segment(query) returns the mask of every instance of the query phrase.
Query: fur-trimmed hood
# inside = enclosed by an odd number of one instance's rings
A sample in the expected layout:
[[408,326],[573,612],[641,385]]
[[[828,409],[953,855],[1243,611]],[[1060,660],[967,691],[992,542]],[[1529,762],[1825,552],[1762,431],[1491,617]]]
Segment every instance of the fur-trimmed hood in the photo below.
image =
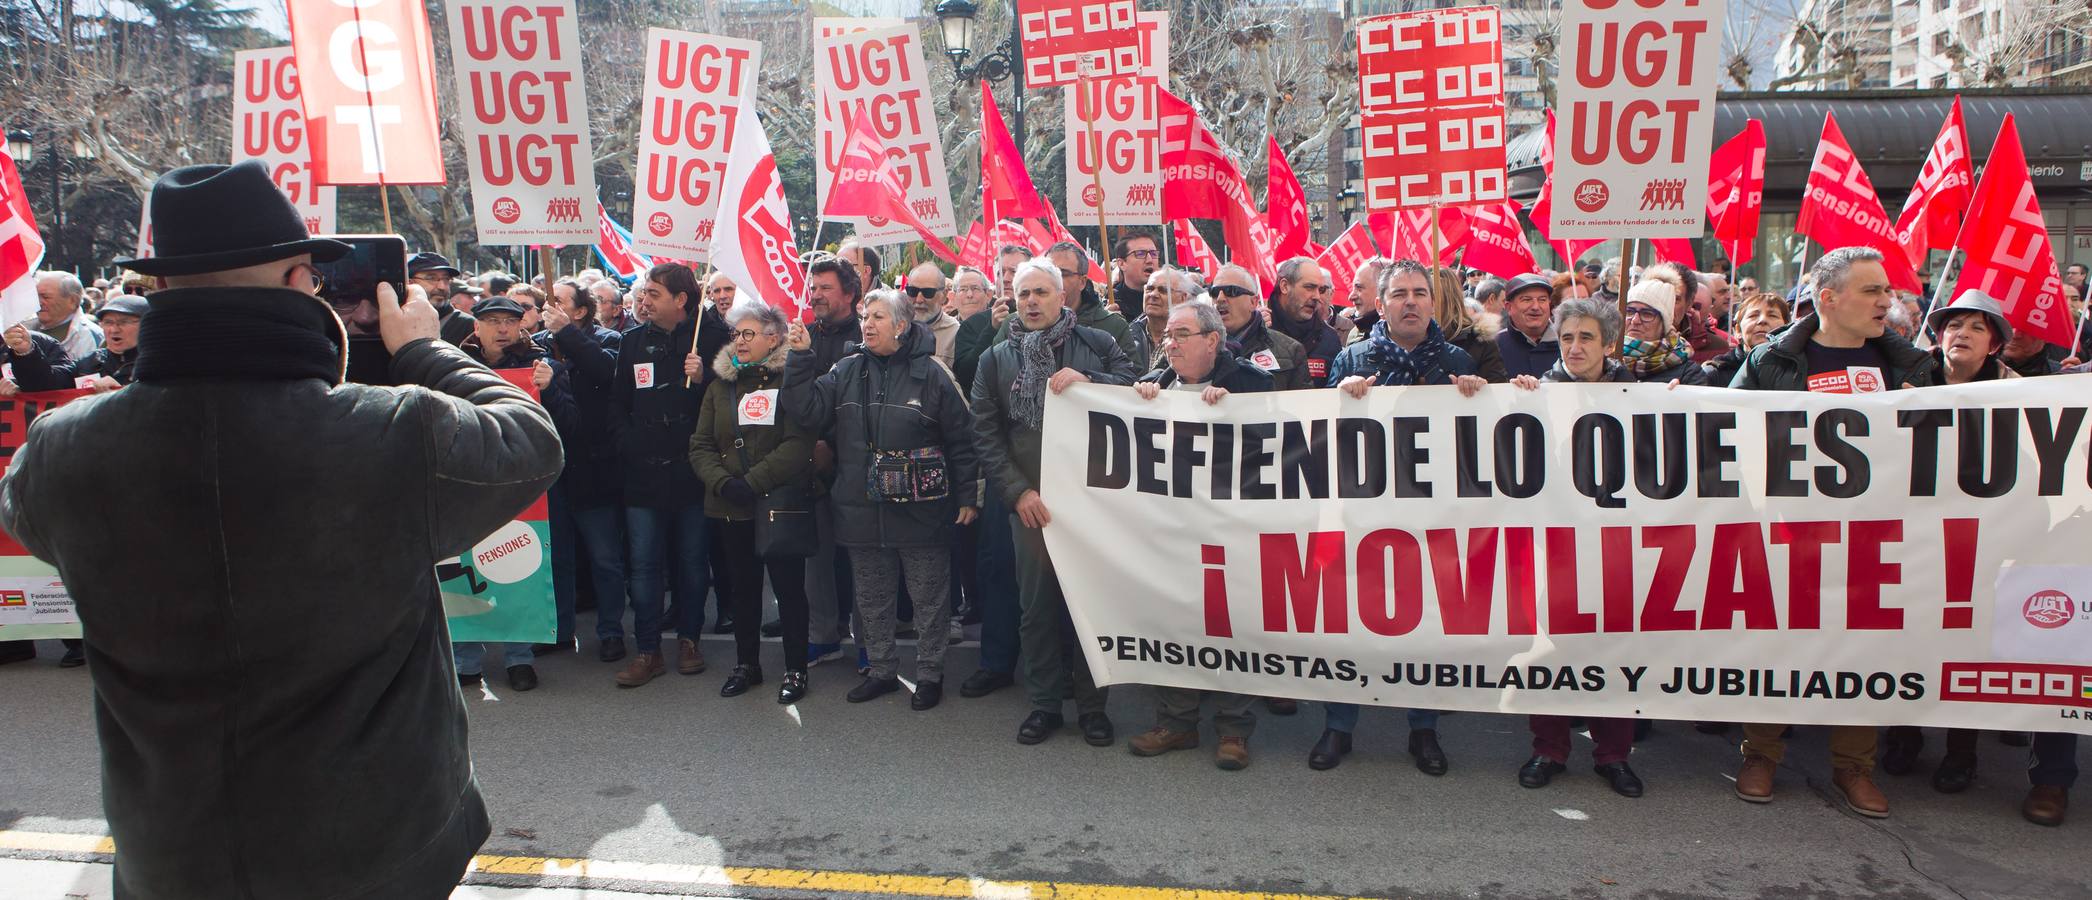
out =
[[[713,357],[712,366],[714,374],[723,379],[734,380],[738,378],[741,370],[737,370],[733,363],[733,348],[730,344],[722,349]],[[787,341],[780,341],[768,357],[762,361],[761,368],[780,376],[783,372],[790,349]]]

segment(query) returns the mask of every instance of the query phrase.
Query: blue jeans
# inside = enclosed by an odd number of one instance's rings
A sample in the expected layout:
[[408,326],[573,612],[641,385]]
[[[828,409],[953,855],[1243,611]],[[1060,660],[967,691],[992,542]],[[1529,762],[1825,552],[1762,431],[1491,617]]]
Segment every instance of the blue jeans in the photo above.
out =
[[2032,742],[2032,757],[2029,773],[2030,784],[2037,786],[2054,786],[2068,789],[2074,785],[2078,772],[2076,757],[2078,735],[2074,733],[2058,733],[2045,732],[2034,734]]
[[527,643],[467,642],[453,645],[456,670],[461,675],[483,675],[483,660],[486,648],[494,646],[503,647],[504,668],[531,664],[534,659],[532,645]]
[[[1362,708],[1357,704],[1325,702],[1325,728],[1349,734],[1354,731]],[[1440,713],[1434,710],[1408,709],[1406,713],[1410,730],[1434,730]]]
[[634,640],[639,653],[659,653],[664,599],[664,569],[678,599],[679,622],[675,623],[680,636],[694,640],[702,634],[705,597],[709,594],[708,523],[700,504],[677,509],[626,507],[625,512],[629,550],[628,591],[634,614]]
[[[576,543],[588,554],[597,606],[597,638],[622,637],[622,621],[626,608],[626,553],[623,510],[616,506],[600,506],[592,508],[568,510],[574,537],[566,541],[571,554]],[[557,529],[558,518],[555,512],[554,551],[555,593],[560,617],[559,633],[562,642],[571,638],[574,609],[574,581],[570,568],[562,595],[559,571],[561,533]]]
[[1014,538],[1010,522],[1010,512],[998,493],[991,488],[983,510],[977,520],[977,575],[979,591],[976,596],[981,618],[980,666],[982,670],[1013,675],[1019,653],[1019,629],[1021,614],[1014,556]]

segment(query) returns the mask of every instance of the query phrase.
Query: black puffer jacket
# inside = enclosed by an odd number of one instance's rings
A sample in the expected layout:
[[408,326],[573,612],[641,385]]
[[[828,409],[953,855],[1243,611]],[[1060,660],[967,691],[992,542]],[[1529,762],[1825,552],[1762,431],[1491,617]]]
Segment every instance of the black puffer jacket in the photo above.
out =
[[567,466],[558,486],[571,506],[578,510],[620,505],[622,496],[622,480],[617,470],[617,452],[612,440],[611,412],[621,335],[606,328],[574,323],[554,334],[541,334],[533,339],[552,354],[552,358],[565,364],[577,419],[570,437],[566,434]]
[[[1241,362],[1223,348],[1217,356],[1206,383],[1234,393],[1268,392],[1274,389],[1274,380],[1270,374],[1256,367]],[[1167,390],[1179,382],[1178,373],[1165,361],[1161,366],[1139,378],[1138,382],[1155,384]]]
[[1728,387],[1742,368],[1749,354],[1739,340],[1728,351],[1704,363],[1707,384],[1711,386]]
[[48,391],[73,389],[78,375],[107,375],[126,385],[132,380],[131,371],[135,363],[136,349],[119,357],[102,347],[82,361],[71,360],[59,341],[30,328],[28,332],[32,345],[31,354],[19,355],[9,352],[5,358],[11,365],[15,382],[23,391]]
[[[716,337],[708,334],[697,341],[697,353],[713,353],[724,344],[724,326],[707,317],[692,316],[669,333],[650,323],[635,327],[621,335],[609,420],[623,475],[622,489],[625,506],[672,509],[702,504],[702,487],[687,459],[709,373],[687,384],[683,371],[685,358],[692,350],[694,329],[717,329]],[[653,388],[637,389],[635,378],[638,365],[652,365]]]
[[[836,543],[848,547],[946,547],[959,507],[980,507],[980,471],[972,438],[972,416],[952,374],[935,358],[935,337],[928,329],[910,322],[895,353],[881,358],[858,346],[824,372],[813,352],[792,352],[788,358],[780,404],[785,414],[812,432],[830,434],[837,455],[837,476],[830,492],[836,512]],[[946,493],[941,499],[916,502],[877,502],[870,495],[870,476],[876,451],[912,451],[932,448],[942,455],[946,474]]]
[[[1608,358],[1604,362],[1603,372],[1596,382],[1603,383],[1637,383],[1632,373],[1626,365],[1617,360]],[[1577,379],[1567,371],[1563,364],[1558,360],[1553,367],[1539,377],[1542,383],[1579,383]]]
[[1319,319],[1294,320],[1274,307],[1274,329],[1297,342],[1302,349],[1303,388],[1318,388],[1328,386],[1329,363],[1344,349],[1345,342],[1336,330]]
[[[1807,345],[1820,326],[1818,318],[1812,313],[1783,328],[1752,351],[1730,386],[1740,389],[1806,391],[1808,379]],[[1904,384],[1922,388],[1937,383],[1938,372],[1931,354],[1918,349],[1891,331],[1885,331],[1882,335],[1867,341],[1867,346],[1874,348],[1888,364],[1883,374],[1889,390],[1900,389]]]

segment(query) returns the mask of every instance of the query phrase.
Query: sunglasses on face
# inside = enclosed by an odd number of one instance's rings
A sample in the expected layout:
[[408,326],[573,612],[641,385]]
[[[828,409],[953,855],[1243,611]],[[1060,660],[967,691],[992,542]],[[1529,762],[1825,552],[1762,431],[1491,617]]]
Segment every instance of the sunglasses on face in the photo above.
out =
[[910,286],[905,289],[910,296],[916,297],[929,298],[934,297],[942,291],[942,288],[934,287],[924,287]]
[[1255,296],[1256,292],[1252,289],[1233,285],[1222,285],[1211,288],[1211,292],[1223,297],[1248,297]]

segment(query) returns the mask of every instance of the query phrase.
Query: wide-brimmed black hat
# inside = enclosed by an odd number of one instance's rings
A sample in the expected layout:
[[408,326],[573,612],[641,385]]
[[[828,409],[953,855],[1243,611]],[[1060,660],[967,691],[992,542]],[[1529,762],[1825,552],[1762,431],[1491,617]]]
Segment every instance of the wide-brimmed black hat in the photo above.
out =
[[181,275],[230,270],[309,253],[317,263],[335,260],[351,250],[347,243],[310,236],[302,217],[286,195],[274,185],[265,166],[257,159],[230,165],[200,165],[177,168],[163,175],[154,186],[149,201],[153,231],[153,257],[116,260],[116,265],[150,276]]
[[454,277],[461,274],[461,270],[455,266],[443,255],[432,252],[419,252],[410,257],[408,261],[408,273],[410,277],[423,272],[442,272]]

